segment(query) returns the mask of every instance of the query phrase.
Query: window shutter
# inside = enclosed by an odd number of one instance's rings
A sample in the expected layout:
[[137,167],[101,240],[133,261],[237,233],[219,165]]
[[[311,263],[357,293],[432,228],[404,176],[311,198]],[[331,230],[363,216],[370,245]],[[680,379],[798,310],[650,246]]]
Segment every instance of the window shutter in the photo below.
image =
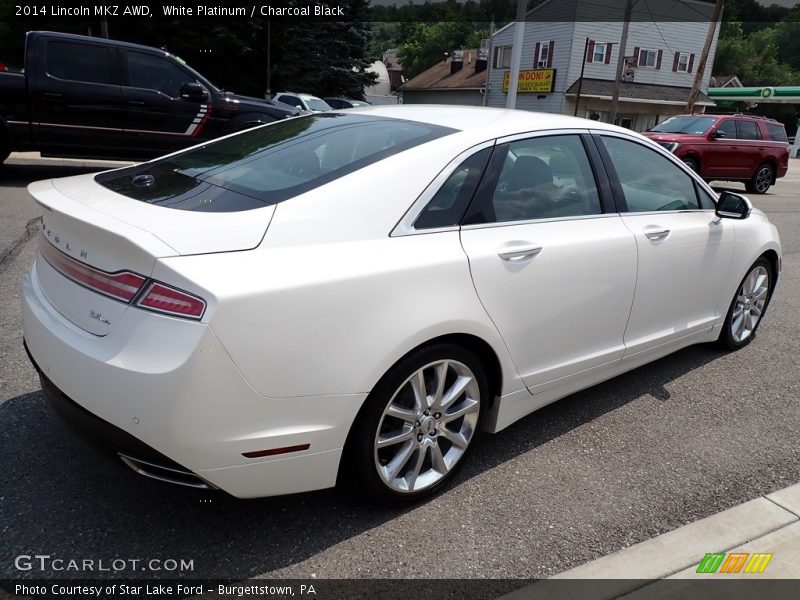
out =
[[593,61],[593,56],[594,52],[595,44],[594,40],[590,40],[588,46],[586,61],[588,63],[592,63]]
[[639,47],[635,47],[634,49],[634,53],[633,55],[635,64],[638,65],[639,59],[640,48]]
[[499,47],[495,46],[494,48],[493,63],[494,68],[499,68],[498,62],[499,58]]
[[659,49],[657,56],[656,68],[657,70],[661,68],[663,51]]
[[540,44],[538,41],[535,45],[534,53],[533,68],[538,68],[538,65],[540,53]]
[[679,60],[680,54],[679,52],[675,52],[672,70],[675,73],[678,69]]
[[553,57],[554,45],[554,41],[551,40],[549,43],[549,49],[547,63],[547,67],[550,68],[552,67]]
[[690,54],[690,56],[688,66],[688,73],[692,73],[693,71],[693,67],[695,55],[694,54]]
[[604,63],[606,64],[610,64],[611,55],[613,47],[614,44],[610,43],[606,43],[606,49]]

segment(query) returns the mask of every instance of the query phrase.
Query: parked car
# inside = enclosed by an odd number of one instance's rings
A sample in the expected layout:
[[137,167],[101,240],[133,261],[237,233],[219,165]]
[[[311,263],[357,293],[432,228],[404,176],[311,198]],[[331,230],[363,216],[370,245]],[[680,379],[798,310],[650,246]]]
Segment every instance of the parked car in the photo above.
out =
[[325,97],[324,101],[334,109],[346,109],[353,108],[371,106],[369,102],[362,100],[356,100],[347,98]]
[[644,134],[674,153],[692,169],[708,181],[715,180],[738,181],[744,182],[748,192],[763,194],[775,183],[776,179],[785,175],[788,169],[789,145],[783,124],[773,119],[742,114],[724,115],[695,114],[678,116],[665,120]]
[[30,32],[26,38],[24,74],[0,72],[0,163],[15,150],[38,150],[44,156],[133,159],[150,158],[240,130],[296,115],[299,111],[269,101],[237,95],[218,88],[176,56],[155,48],[111,40],[51,32]]
[[283,92],[275,95],[274,99],[279,102],[293,106],[304,112],[324,112],[332,110],[332,107],[323,100],[315,96],[309,94],[289,92]]
[[640,135],[611,125],[559,115],[464,107],[385,106],[350,112],[318,113],[271,124],[132,167],[30,184],[29,191],[44,208],[39,252],[22,285],[24,340],[42,381],[43,394],[69,422],[95,433],[140,474],[197,487],[218,487],[240,498],[286,494],[345,484],[381,501],[403,503],[429,496],[451,479],[477,444],[479,431],[497,432],[548,403],[693,344],[714,341],[733,351],[752,342],[775,287],[782,261],[777,229],[742,195],[716,192],[674,155]]

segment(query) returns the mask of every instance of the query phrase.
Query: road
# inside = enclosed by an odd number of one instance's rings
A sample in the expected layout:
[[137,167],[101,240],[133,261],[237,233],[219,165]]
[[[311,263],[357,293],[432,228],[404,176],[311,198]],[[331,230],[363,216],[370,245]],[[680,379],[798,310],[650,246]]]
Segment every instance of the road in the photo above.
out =
[[[765,195],[751,198],[778,225],[784,246],[784,271],[775,297],[755,342],[731,355],[710,346],[693,347],[555,403],[494,436],[486,436],[456,484],[439,497],[409,510],[374,508],[340,490],[248,501],[166,485],[136,476],[111,457],[84,444],[67,431],[41,399],[38,382],[23,353],[18,288],[24,271],[34,258],[35,243],[25,226],[39,213],[24,188],[30,180],[87,172],[85,167],[61,161],[6,165],[0,173],[0,420],[0,577],[19,577],[12,560],[17,554],[46,554],[67,559],[193,559],[192,577],[376,578],[380,577],[537,578],[549,576],[800,480],[800,372],[796,361],[800,351],[800,162],[796,160],[790,173]],[[105,578],[116,573],[98,572],[82,575]]]

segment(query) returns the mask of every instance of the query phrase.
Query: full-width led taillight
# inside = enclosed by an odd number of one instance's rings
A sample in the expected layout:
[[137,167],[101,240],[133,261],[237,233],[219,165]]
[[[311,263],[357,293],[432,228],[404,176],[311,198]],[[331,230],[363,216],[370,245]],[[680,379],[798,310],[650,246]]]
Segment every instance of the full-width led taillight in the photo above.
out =
[[76,260],[60,251],[48,242],[40,243],[40,253],[54,269],[75,282],[94,291],[129,303],[136,295],[146,281],[146,277],[127,271],[109,273],[89,266]]
[[198,297],[157,282],[152,282],[136,304],[142,307],[167,314],[197,319],[201,318],[206,306],[205,301]]

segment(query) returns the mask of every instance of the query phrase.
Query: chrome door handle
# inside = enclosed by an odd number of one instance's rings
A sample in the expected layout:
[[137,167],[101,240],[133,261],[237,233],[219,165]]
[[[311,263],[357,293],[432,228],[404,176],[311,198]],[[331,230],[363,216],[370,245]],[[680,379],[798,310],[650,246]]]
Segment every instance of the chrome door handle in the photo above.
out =
[[531,244],[516,244],[513,243],[502,246],[498,251],[498,255],[502,260],[514,262],[537,255],[542,251],[542,247]]
[[644,232],[644,234],[648,239],[655,240],[663,239],[669,235],[670,231],[669,229],[660,229],[656,230],[649,230]]

